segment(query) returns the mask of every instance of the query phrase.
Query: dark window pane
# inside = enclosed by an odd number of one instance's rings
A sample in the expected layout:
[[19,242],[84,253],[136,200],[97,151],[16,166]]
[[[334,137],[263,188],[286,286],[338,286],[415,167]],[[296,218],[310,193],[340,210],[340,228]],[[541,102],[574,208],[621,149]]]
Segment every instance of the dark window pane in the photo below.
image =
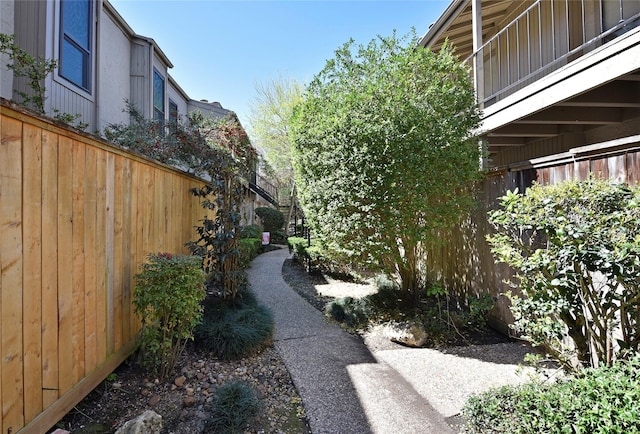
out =
[[154,71],[153,86],[153,103],[154,109],[164,114],[164,80],[162,76],[158,72]]
[[75,46],[66,40],[63,40],[60,67],[60,74],[70,81],[82,87],[87,87],[84,81],[84,54]]
[[89,33],[90,25],[90,2],[87,0],[67,0],[62,2],[63,30],[65,34],[71,38],[80,46],[86,50],[90,50],[90,37]]

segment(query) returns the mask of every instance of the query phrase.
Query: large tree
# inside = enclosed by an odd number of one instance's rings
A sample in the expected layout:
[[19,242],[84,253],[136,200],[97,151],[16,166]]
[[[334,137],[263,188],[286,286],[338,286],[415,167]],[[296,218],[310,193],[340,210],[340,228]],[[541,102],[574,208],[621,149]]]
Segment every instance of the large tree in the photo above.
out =
[[265,151],[265,159],[271,171],[270,175],[276,180],[279,188],[291,188],[293,179],[293,171],[291,162],[289,134],[290,121],[294,106],[300,102],[304,88],[297,80],[280,76],[268,82],[256,84],[256,95],[251,103],[250,122],[250,133],[257,145]]
[[403,290],[417,292],[421,283],[419,270],[426,246],[438,238],[438,233],[456,222],[472,203],[470,184],[478,177],[480,155],[478,141],[473,135],[479,124],[479,116],[469,72],[446,44],[437,54],[414,45],[415,35],[399,37],[395,33],[389,37],[378,37],[365,46],[354,46],[353,40],[343,46],[312,81],[295,113],[292,124],[294,166],[300,201],[312,227],[329,249],[348,255],[352,260],[397,276]]

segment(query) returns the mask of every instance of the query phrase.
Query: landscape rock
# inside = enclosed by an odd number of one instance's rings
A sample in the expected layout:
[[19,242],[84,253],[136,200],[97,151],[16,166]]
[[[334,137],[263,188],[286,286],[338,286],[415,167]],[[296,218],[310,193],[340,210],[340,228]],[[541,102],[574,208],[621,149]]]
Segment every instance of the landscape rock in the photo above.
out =
[[393,322],[385,326],[384,335],[392,341],[406,346],[418,348],[422,347],[427,342],[428,336],[424,327],[419,321],[403,321],[401,322]]
[[178,387],[182,387],[184,384],[186,380],[186,377],[184,376],[180,376],[175,379],[174,384]]
[[162,427],[162,417],[153,411],[151,410],[146,410],[145,412],[136,418],[125,423],[122,427],[117,430],[115,434],[160,434]]

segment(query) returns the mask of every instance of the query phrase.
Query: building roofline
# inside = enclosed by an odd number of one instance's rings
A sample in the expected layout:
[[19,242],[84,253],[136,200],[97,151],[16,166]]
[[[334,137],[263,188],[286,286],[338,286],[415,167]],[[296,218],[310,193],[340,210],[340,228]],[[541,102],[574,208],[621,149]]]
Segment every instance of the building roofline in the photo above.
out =
[[129,25],[110,2],[108,0],[104,0],[103,3],[105,8],[111,15],[117,23],[127,34],[129,38],[142,40],[154,47],[154,51],[167,66],[168,68],[172,68],[174,66],[167,56],[155,41],[153,38],[152,38],[137,34]]
[[456,18],[459,14],[466,6],[470,0],[453,0],[438,19],[431,25],[427,31],[419,40],[418,45],[422,47],[430,46],[446,29],[447,25]]

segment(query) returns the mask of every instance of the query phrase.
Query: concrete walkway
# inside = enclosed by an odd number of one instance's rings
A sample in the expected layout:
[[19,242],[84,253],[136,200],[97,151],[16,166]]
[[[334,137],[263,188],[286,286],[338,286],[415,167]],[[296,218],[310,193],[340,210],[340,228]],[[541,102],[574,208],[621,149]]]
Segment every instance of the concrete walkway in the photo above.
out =
[[[282,278],[281,271],[284,260],[290,256],[286,248],[257,256],[248,271],[249,281],[259,300],[271,309],[275,318],[275,345],[290,373],[303,402],[313,434],[404,434],[427,433],[446,434],[453,433],[442,415],[419,393],[405,376],[381,358],[377,360],[360,339],[345,332],[337,326],[326,321],[323,315],[309,304],[288,286]],[[410,370],[411,362],[410,358],[406,364]],[[426,380],[420,376],[420,381]]]

